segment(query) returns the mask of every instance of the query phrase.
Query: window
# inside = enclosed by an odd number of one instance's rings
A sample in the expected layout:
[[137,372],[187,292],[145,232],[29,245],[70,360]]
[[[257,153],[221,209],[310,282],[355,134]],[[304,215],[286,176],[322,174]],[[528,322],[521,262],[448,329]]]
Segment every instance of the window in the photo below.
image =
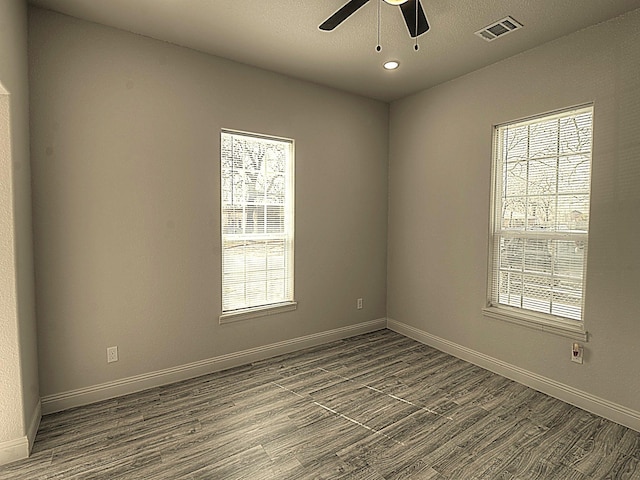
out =
[[294,177],[293,141],[231,131],[221,131],[221,225],[222,263],[222,310],[221,323],[295,308],[294,295]]
[[583,323],[584,293],[588,246],[593,106],[589,106],[495,127],[493,175],[494,179],[489,298],[486,312],[502,318],[511,316],[532,324],[547,326],[549,330],[584,332]]

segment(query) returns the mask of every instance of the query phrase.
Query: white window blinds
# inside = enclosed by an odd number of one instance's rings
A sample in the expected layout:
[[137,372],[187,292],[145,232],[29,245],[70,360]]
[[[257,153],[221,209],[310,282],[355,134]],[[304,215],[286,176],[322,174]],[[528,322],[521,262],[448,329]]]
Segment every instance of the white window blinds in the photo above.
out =
[[490,299],[489,306],[522,309],[580,322],[583,318],[585,269],[587,261],[592,145],[593,106],[589,106],[529,120],[495,127],[494,184]]
[[221,134],[221,217],[222,239],[222,312],[227,313],[253,308],[280,304],[293,301],[294,291],[294,165],[292,141],[223,130]]

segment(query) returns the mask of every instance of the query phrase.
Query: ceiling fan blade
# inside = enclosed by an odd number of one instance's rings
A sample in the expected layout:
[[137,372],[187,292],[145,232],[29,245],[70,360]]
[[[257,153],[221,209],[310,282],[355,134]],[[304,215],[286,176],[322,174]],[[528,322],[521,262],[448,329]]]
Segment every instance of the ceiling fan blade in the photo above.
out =
[[319,27],[320,30],[329,31],[333,30],[351,15],[370,0],[351,0],[348,2],[325,21]]
[[[400,5],[410,36],[414,38],[428,31],[430,27],[423,9],[420,0],[408,0],[408,1]],[[417,31],[416,30],[416,1],[418,4]]]

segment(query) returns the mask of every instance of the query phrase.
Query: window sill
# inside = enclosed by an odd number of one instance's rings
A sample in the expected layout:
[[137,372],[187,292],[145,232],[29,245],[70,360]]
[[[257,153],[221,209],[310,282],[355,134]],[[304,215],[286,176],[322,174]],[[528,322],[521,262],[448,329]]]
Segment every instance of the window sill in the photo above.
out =
[[490,306],[482,309],[484,316],[520,325],[553,334],[585,342],[588,342],[588,333],[584,328],[582,323],[559,319],[552,319],[545,316],[532,313],[517,311],[505,308],[499,308]]
[[219,324],[223,324],[271,315],[296,310],[297,306],[296,300],[291,302],[288,302],[271,305],[245,309],[232,312],[223,313],[219,318]]

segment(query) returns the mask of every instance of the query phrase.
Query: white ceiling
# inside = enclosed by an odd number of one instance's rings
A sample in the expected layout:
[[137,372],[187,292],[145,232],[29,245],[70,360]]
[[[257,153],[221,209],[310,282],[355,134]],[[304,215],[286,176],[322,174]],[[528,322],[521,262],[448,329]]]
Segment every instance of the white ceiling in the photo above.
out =
[[[419,51],[413,50],[414,42],[409,36],[399,8],[383,3],[381,7],[382,52],[376,52],[378,0],[372,0],[332,32],[321,32],[317,26],[344,4],[345,0],[29,0],[32,4],[91,21],[170,42],[229,59],[381,100],[391,101],[462,75],[541,44],[640,7],[639,0],[421,0],[432,29],[419,38]],[[489,43],[479,38],[473,32],[509,15],[525,27]],[[397,71],[385,71],[381,65],[388,59],[398,60],[401,65]]]

